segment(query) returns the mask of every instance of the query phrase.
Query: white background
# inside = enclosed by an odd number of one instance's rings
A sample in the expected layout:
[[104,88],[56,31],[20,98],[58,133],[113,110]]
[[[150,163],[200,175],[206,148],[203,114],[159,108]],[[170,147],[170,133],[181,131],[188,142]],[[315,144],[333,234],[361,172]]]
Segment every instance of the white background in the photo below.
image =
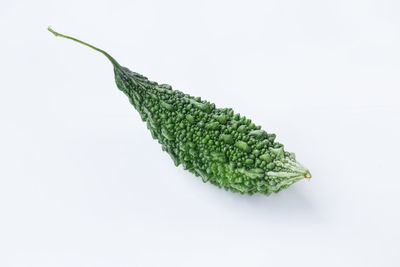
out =
[[[395,0],[366,0],[312,1],[308,0],[234,1],[3,1],[0,10],[1,54],[0,71],[0,266],[69,266],[308,266],[400,266],[399,166],[400,132],[400,2]],[[56,38],[46,30],[48,24],[61,33],[70,34],[107,50],[123,65],[156,81],[171,84],[174,88],[216,103],[218,107],[231,107],[277,135],[280,142],[311,170],[313,177],[310,181],[300,181],[281,193],[270,196],[244,196],[223,191],[174,166],[170,158],[151,137],[146,127],[126,98],[115,86],[111,64],[100,54],[68,40]]]

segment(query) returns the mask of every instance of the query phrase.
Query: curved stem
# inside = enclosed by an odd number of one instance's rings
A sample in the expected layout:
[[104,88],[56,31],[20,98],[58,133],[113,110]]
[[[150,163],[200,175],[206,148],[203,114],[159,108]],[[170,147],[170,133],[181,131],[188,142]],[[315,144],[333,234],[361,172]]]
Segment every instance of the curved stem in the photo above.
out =
[[103,50],[96,47],[92,45],[77,39],[73,37],[58,33],[49,27],[48,26],[48,30],[56,36],[59,36],[64,38],[69,39],[82,44],[91,48],[101,53],[107,57],[115,67],[120,67],[119,63],[111,56],[106,52]]

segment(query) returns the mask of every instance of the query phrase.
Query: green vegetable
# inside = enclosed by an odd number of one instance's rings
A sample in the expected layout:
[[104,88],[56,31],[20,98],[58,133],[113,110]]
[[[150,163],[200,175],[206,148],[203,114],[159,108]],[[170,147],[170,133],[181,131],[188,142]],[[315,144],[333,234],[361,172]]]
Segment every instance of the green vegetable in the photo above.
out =
[[244,117],[234,113],[233,109],[225,108],[216,108],[215,105],[198,97],[194,97],[172,89],[170,85],[157,83],[149,80],[145,77],[122,66],[112,57],[104,51],[72,37],[60,34],[49,28],[47,29],[57,36],[73,40],[90,47],[105,55],[113,64],[116,83],[119,89],[127,95],[130,101],[139,113],[143,121],[147,122],[147,126],[153,137],[162,145],[162,149],[169,154],[177,166],[181,164],[183,168],[201,177],[204,181],[234,192],[251,194],[258,193],[267,195],[278,192],[303,178],[311,178],[310,171],[295,160],[293,153],[284,152],[283,146],[275,141],[275,134],[268,133]]

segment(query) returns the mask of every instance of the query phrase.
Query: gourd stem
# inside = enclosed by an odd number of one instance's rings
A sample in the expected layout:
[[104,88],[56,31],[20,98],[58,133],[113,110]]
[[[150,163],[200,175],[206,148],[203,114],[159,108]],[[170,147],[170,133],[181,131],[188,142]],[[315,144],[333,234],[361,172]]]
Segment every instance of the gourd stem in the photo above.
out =
[[48,26],[48,30],[56,36],[59,36],[64,38],[69,39],[82,44],[91,48],[105,55],[111,62],[114,66],[115,67],[120,67],[119,63],[111,56],[106,52],[94,46],[77,39],[73,37],[58,33],[49,27]]

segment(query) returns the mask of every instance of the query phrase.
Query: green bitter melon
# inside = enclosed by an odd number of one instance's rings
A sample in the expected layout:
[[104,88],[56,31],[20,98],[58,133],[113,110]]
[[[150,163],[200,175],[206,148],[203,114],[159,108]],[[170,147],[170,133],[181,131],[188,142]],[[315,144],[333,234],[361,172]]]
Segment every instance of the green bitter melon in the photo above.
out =
[[176,166],[181,164],[183,168],[200,177],[204,181],[233,192],[252,194],[259,193],[267,195],[281,191],[296,182],[304,178],[311,178],[310,171],[296,161],[294,154],[284,151],[283,145],[275,141],[276,135],[265,131],[245,117],[238,114],[229,108],[218,108],[213,104],[198,97],[194,97],[177,90],[172,90],[170,85],[157,83],[149,80],[145,77],[122,66],[105,51],[72,37],[57,33],[48,27],[49,31],[58,36],[73,40],[90,47],[104,54],[113,63],[116,84],[119,89],[126,94],[132,104],[139,113],[143,121],[147,122],[147,126],[153,138],[157,140],[162,145],[162,149],[168,153]]

